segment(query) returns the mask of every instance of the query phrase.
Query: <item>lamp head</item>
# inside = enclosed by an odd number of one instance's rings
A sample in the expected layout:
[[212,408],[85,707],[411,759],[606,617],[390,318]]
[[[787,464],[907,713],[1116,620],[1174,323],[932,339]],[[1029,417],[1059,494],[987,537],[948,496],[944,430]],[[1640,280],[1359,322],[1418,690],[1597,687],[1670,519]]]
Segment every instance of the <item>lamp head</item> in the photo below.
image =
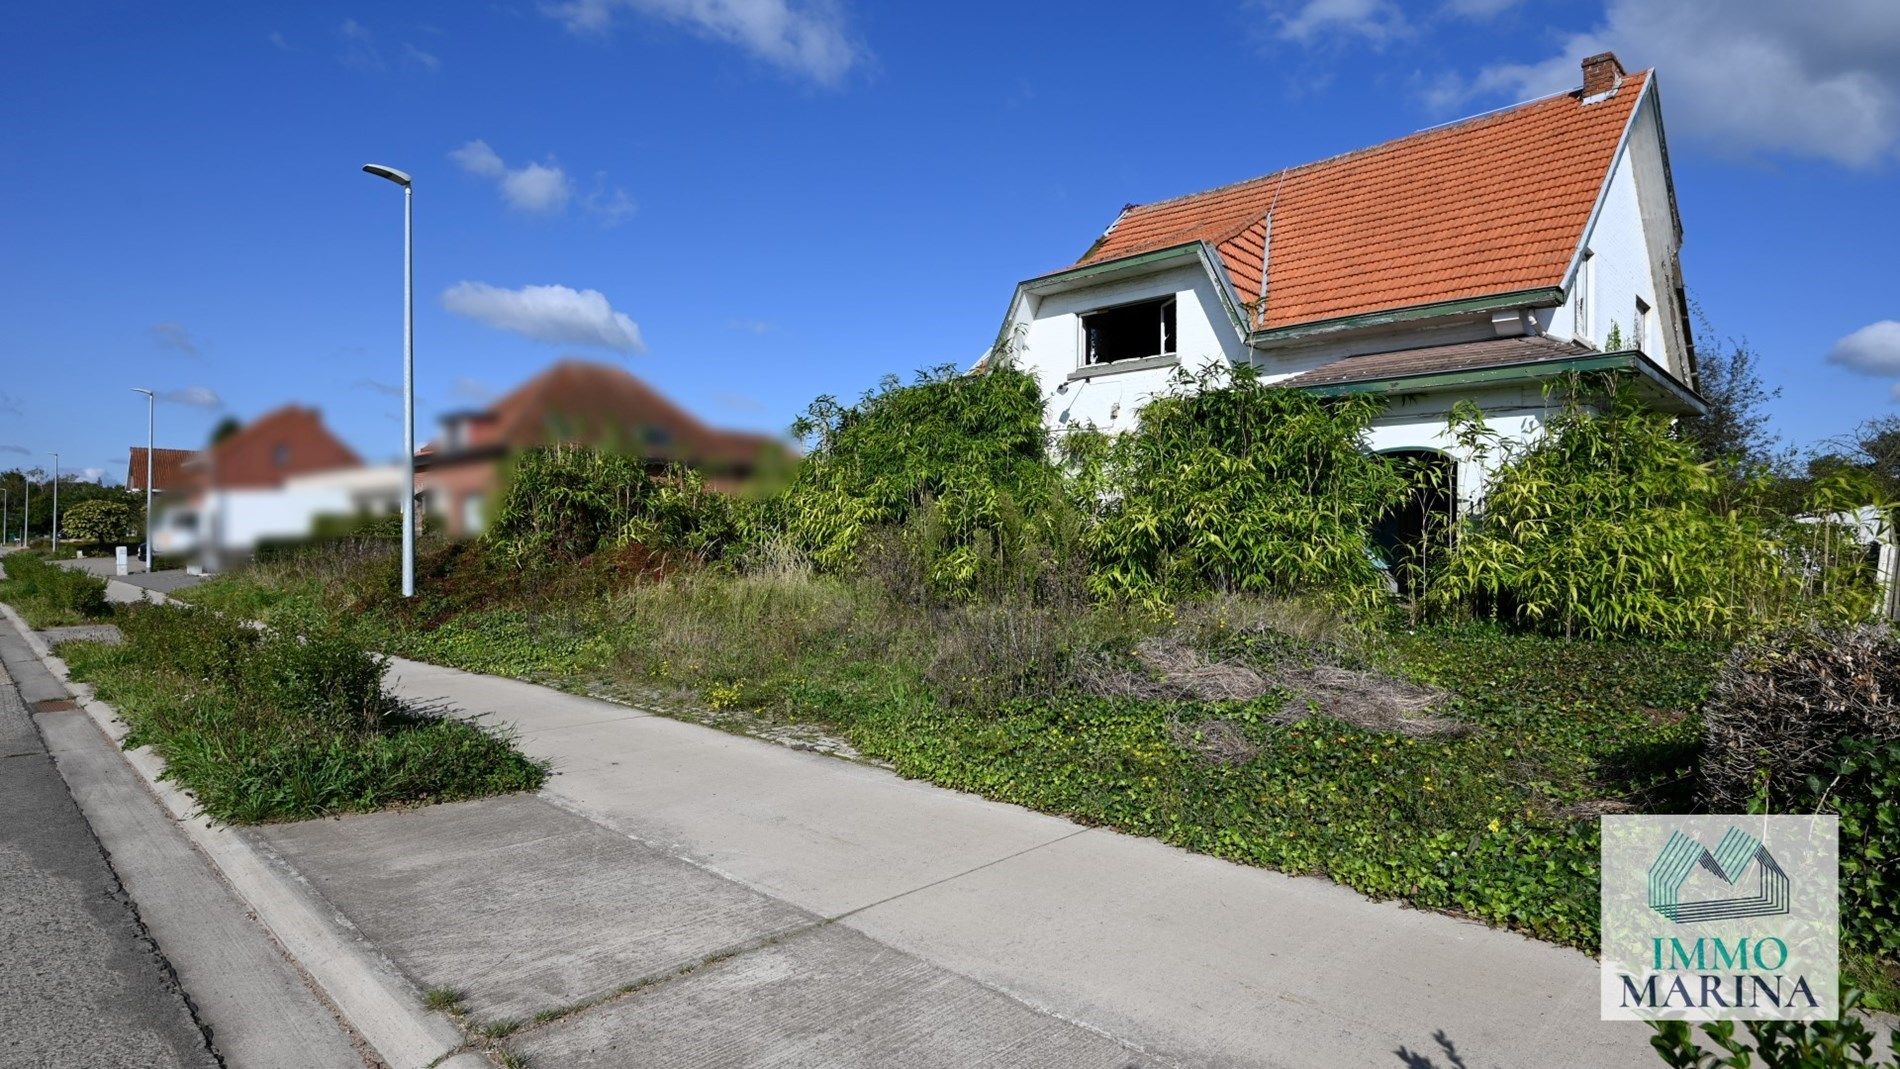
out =
[[364,165],[362,169],[370,174],[382,177],[406,188],[410,186],[412,181],[410,176],[404,172],[384,165],[371,163]]

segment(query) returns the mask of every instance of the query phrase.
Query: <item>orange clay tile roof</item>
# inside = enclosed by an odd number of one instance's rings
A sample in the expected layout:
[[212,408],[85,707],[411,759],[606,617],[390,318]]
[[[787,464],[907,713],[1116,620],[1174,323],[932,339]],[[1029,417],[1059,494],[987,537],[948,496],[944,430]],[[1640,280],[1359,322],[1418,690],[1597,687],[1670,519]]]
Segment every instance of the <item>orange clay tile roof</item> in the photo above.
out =
[[1110,230],[1077,264],[1092,264],[1200,240],[1215,247],[1242,303],[1260,299],[1263,254],[1268,275],[1264,316],[1254,313],[1253,329],[1267,329],[1437,302],[1561,285],[1629,119],[1650,74],[1628,74],[1611,96],[1585,105],[1575,90],[1353,152],[1189,196],[1126,208]]
[[[161,491],[188,489],[191,484],[191,477],[185,466],[195,454],[193,450],[160,447],[153,450],[150,465],[155,489]],[[129,490],[144,491],[147,468],[147,447],[133,446],[130,449],[125,487]]]

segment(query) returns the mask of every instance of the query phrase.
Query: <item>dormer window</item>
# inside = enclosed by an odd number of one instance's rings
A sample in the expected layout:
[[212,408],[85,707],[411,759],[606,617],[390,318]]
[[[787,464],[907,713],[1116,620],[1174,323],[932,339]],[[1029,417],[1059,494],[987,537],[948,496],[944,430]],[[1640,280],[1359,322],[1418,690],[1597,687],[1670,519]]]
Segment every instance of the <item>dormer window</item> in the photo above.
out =
[[290,456],[289,445],[280,443],[274,446],[272,452],[272,461],[274,466],[281,469],[289,466]]
[[1081,317],[1084,340],[1084,365],[1106,364],[1118,361],[1176,355],[1177,349],[1176,316],[1176,298],[1170,297],[1123,305],[1086,314]]
[[1631,347],[1646,353],[1650,351],[1649,337],[1651,320],[1651,306],[1639,296],[1635,301]]

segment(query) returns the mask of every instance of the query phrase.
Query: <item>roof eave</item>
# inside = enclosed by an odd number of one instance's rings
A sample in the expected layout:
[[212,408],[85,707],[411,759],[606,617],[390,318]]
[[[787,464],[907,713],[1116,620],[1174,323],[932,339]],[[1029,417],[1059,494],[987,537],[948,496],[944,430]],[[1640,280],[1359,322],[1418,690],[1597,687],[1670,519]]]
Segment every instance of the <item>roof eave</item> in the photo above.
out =
[[1248,337],[1249,344],[1262,346],[1348,331],[1387,326],[1444,316],[1463,315],[1517,308],[1561,305],[1564,292],[1558,287],[1538,287],[1477,297],[1464,298],[1305,322],[1253,331]]
[[1522,361],[1479,368],[1411,374],[1349,382],[1317,384],[1296,387],[1322,397],[1364,393],[1389,394],[1433,393],[1520,382],[1542,381],[1568,374],[1623,371],[1637,374],[1642,392],[1663,411],[1682,416],[1706,415],[1708,405],[1698,394],[1675,379],[1640,351],[1626,350],[1609,353],[1588,353],[1556,359]]

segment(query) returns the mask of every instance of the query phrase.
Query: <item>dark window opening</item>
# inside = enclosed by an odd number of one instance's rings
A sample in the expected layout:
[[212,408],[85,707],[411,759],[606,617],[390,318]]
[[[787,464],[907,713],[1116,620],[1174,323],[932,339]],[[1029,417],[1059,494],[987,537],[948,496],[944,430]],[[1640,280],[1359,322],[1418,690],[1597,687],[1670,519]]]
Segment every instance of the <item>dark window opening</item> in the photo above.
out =
[[1411,486],[1405,498],[1382,516],[1372,528],[1372,543],[1385,570],[1389,589],[1407,599],[1416,599],[1423,593],[1426,580],[1448,552],[1457,515],[1456,466],[1449,456],[1430,450],[1405,450],[1384,454]]
[[1131,304],[1087,314],[1082,317],[1085,339],[1085,364],[1098,364],[1176,354],[1176,300],[1168,298]]
[[290,458],[289,446],[285,444],[279,444],[273,447],[272,458],[274,466],[281,468],[288,466]]

